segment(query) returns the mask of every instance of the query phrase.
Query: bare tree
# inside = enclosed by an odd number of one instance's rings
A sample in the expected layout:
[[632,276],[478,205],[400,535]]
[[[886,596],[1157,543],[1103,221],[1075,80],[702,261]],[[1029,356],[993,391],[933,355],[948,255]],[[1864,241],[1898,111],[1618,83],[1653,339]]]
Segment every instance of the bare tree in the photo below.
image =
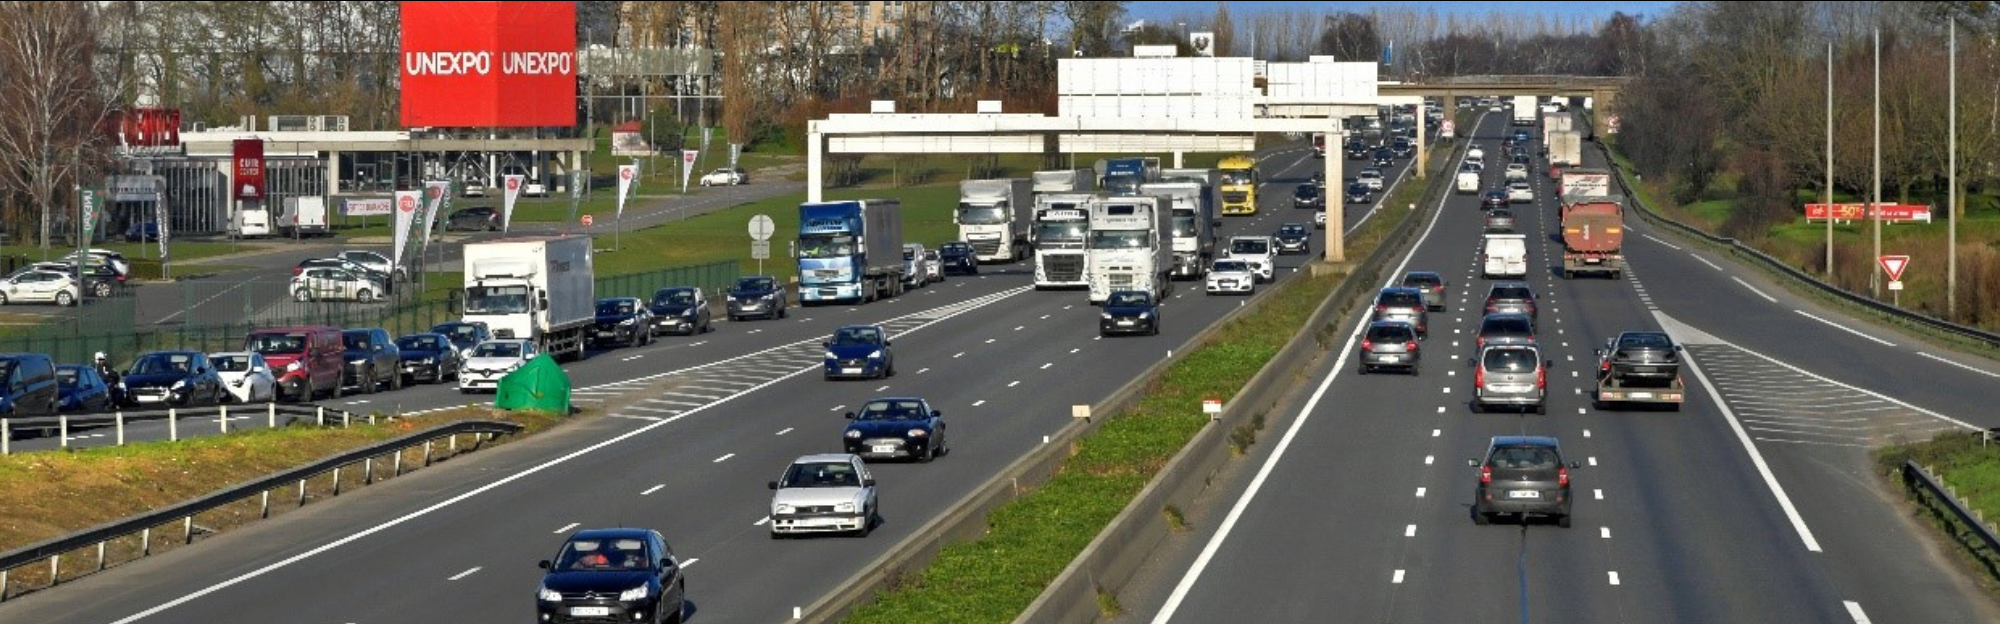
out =
[[1218,57],[1232,56],[1234,52],[1235,26],[1227,2],[1218,2],[1212,23],[1208,26],[1214,33],[1212,44],[1213,54]]
[[[96,45],[91,4],[47,1],[0,1],[0,13],[9,17],[0,23],[0,77],[0,99],[10,113],[0,117],[0,175],[9,189],[28,198],[39,215],[38,241],[46,256],[51,237],[52,214],[62,199],[57,196],[61,185],[80,180],[82,167],[95,163],[102,136],[97,131],[111,109],[104,92],[92,67]],[[20,223],[18,216],[8,222]]]
[[1318,53],[1335,56],[1339,61],[1378,61],[1381,57],[1382,43],[1376,22],[1372,16],[1349,12],[1340,12],[1325,18],[1325,27],[1319,39]]

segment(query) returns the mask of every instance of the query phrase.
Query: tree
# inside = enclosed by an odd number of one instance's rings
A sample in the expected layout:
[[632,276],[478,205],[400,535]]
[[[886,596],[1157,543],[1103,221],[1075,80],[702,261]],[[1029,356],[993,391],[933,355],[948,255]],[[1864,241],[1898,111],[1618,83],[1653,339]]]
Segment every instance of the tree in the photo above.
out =
[[1213,55],[1217,57],[1227,57],[1233,55],[1233,47],[1235,27],[1229,9],[1227,2],[1219,2],[1210,28],[1214,32],[1212,44]]
[[[0,23],[0,77],[0,103],[9,113],[0,116],[0,180],[15,194],[28,197],[39,217],[38,240],[46,255],[51,236],[52,211],[63,201],[58,195],[62,185],[80,180],[81,168],[94,163],[103,137],[96,132],[112,109],[92,69],[96,45],[91,3],[40,1],[0,1],[0,13],[9,17]],[[10,223],[22,223],[18,210]]]
[[1333,55],[1338,61],[1375,62],[1380,61],[1382,46],[1376,23],[1372,16],[1343,11],[1326,17],[1318,48],[1320,54]]
[[1062,3],[1062,12],[1070,25],[1069,41],[1074,55],[1086,57],[1100,57],[1111,56],[1114,52],[1115,35],[1119,21],[1125,13],[1123,2],[1102,0],[1069,0]]

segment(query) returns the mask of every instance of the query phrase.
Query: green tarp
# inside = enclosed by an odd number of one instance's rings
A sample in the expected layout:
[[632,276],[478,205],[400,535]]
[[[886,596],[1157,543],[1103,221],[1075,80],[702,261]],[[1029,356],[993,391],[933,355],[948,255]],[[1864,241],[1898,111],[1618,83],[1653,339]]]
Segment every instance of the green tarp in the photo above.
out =
[[500,380],[496,388],[495,407],[506,410],[534,410],[563,415],[570,414],[571,398],[571,385],[567,374],[549,354],[544,353],[534,358]]

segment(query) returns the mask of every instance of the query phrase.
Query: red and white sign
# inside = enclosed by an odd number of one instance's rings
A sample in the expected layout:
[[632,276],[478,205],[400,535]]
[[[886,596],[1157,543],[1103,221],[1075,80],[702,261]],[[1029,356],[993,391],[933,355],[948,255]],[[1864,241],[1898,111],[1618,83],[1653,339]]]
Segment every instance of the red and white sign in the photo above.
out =
[[393,200],[384,198],[350,198],[343,201],[343,215],[351,217],[380,216],[391,215],[395,210]]
[[171,147],[180,145],[179,129],[181,121],[181,112],[176,109],[141,108],[116,112],[112,120],[112,127],[107,128],[115,133],[120,145],[127,147]]
[[577,69],[576,11],[574,2],[407,2],[401,2],[401,122],[407,127],[574,127],[577,119],[576,98]]
[[1619,115],[1607,115],[1607,134],[1616,134],[1619,132],[1621,125],[1621,121]]
[[1899,281],[1902,273],[1909,263],[1910,257],[1906,255],[1882,255],[1878,259],[1879,264],[1892,282]]
[[503,175],[503,202],[502,231],[508,231],[511,223],[511,216],[524,184],[525,176],[518,174]]
[[589,227],[593,225],[594,219],[592,215],[586,214],[581,216],[581,224],[585,227]]
[[1222,413],[1222,402],[1218,399],[1205,399],[1202,403],[1204,414],[1215,415]]
[[233,143],[233,197],[238,200],[251,201],[259,201],[264,198],[265,178],[264,143],[261,138],[236,139]]
[[638,165],[633,164],[620,165],[618,169],[617,206],[617,214],[621,216],[629,190],[636,182]]
[[[1882,220],[1892,222],[1902,222],[1915,221],[1930,222],[1932,218],[1931,207],[1926,205],[1881,204],[1878,211]],[[1842,203],[1833,205],[1832,218],[1836,220],[1855,221],[1873,218],[1865,203]],[[1808,222],[1828,219],[1827,203],[1810,203],[1804,206]]]
[[423,191],[415,190],[400,190],[395,192],[395,209],[393,229],[392,228],[394,247],[392,253],[392,265],[402,266],[400,261],[406,247]]

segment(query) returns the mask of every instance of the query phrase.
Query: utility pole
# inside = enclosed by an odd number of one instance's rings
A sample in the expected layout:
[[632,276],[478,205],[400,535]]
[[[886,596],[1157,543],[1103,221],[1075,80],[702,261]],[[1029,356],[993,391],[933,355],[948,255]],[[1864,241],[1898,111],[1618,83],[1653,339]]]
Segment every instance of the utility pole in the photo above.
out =
[[1959,215],[1958,208],[1959,189],[1956,179],[1956,23],[1955,19],[1948,19],[1950,33],[1949,37],[1948,122],[1948,213],[1947,293],[1948,303],[1946,316],[1948,320],[1956,321],[1958,317],[1958,308],[1956,304],[1956,223]]
[[[1873,222],[1874,258],[1880,258],[1882,254],[1881,245],[1881,109],[1880,89],[1881,67],[1880,31],[1878,26],[1873,32],[1874,54],[1874,94],[1873,129],[1874,151],[1872,201],[1870,205],[1871,218]],[[1881,272],[1879,262],[1874,262],[1870,280],[1871,296],[1879,299],[1881,283]]]
[[1834,206],[1833,185],[1833,45],[1830,41],[1827,46],[1826,101],[1825,198],[1826,209],[1825,218],[1825,276],[1830,282],[1834,273],[1833,228]]

